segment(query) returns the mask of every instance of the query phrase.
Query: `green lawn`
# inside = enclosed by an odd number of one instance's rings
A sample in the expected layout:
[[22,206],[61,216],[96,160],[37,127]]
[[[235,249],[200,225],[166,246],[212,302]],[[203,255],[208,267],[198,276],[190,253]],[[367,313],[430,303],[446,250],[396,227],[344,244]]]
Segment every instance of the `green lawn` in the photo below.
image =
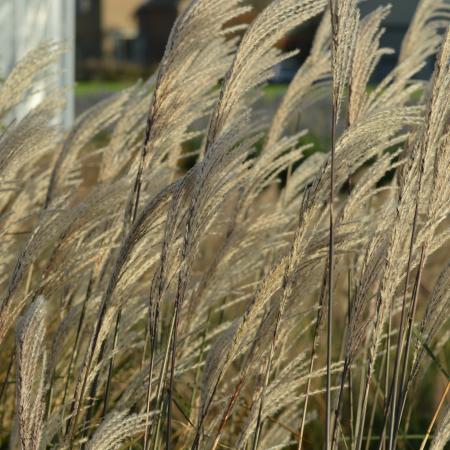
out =
[[265,87],[265,92],[268,98],[270,99],[275,98],[285,93],[286,90],[288,86],[287,84],[270,84]]
[[76,82],[75,89],[75,96],[81,96],[101,93],[116,92],[123,90],[128,87],[134,83],[127,81],[108,81],[96,80],[94,81],[80,81]]
[[[117,92],[126,88],[132,85],[133,81],[109,81],[96,80],[92,81],[80,81],[76,82],[75,91],[76,96],[81,96],[102,93]],[[269,99],[270,98],[275,98],[284,93],[287,87],[285,84],[270,84],[265,87],[265,91]]]
[[[75,87],[75,92],[76,96],[80,96],[104,93],[113,93],[118,92],[134,84],[133,81],[112,81],[94,80],[92,81],[77,81]],[[267,98],[271,99],[275,99],[285,93],[288,86],[287,84],[269,84],[264,88]],[[417,91],[412,96],[412,101],[418,101],[423,91]],[[368,85],[367,90],[369,93],[375,89],[375,85]]]

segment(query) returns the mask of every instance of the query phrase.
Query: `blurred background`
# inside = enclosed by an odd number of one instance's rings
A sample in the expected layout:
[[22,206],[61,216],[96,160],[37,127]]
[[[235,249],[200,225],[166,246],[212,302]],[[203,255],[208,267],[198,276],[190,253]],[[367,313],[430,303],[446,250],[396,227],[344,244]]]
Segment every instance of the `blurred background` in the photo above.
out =
[[[0,78],[5,78],[19,59],[29,50],[48,40],[65,41],[69,49],[55,70],[54,82],[64,88],[67,99],[67,108],[61,120],[66,126],[70,126],[76,116],[96,102],[146,76],[155,70],[163,54],[171,28],[178,14],[187,6],[187,0],[0,0]],[[285,62],[278,67],[269,93],[282,93],[284,87],[292,78],[309,50],[319,18],[315,18],[279,42],[279,46],[286,51],[298,48],[302,51],[298,56]],[[397,51],[419,0],[392,0],[392,14],[386,21],[386,30],[382,44]],[[396,55],[385,57],[377,70],[373,82],[379,81],[395,64]],[[240,22],[251,22],[255,16],[270,0],[248,0],[254,7],[254,11],[240,18]],[[360,4],[363,15],[384,2],[377,0],[367,0]],[[432,63],[421,75],[428,78],[432,69]],[[30,104],[40,100],[38,95]],[[26,108],[17,114],[26,112]]]
[[[76,59],[77,77],[81,80],[96,78],[100,76],[115,78],[128,75],[132,77],[156,66],[162,56],[170,30],[176,17],[186,6],[188,2],[184,0],[77,0],[76,27]],[[387,28],[384,40],[384,45],[398,49],[403,35],[410,21],[418,0],[395,0],[392,13],[385,23]],[[310,45],[318,20],[314,20],[287,37],[279,45],[288,51],[299,47],[305,53]],[[249,0],[254,7],[254,11],[241,18],[241,22],[250,22],[254,17],[269,1],[265,0]],[[280,82],[288,82],[295,71],[298,61],[294,61],[291,67],[287,67],[284,72],[279,74]],[[372,0],[361,4],[362,13],[366,13],[383,2]],[[394,65],[395,57],[390,61],[385,61],[385,65]]]

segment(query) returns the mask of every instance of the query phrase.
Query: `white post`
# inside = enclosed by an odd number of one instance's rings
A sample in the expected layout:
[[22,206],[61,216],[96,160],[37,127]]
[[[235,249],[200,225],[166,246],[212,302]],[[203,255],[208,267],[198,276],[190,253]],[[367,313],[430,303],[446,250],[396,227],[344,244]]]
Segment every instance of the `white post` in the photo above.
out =
[[[0,77],[5,78],[19,60],[29,51],[46,42],[53,41],[64,43],[68,48],[67,52],[60,58],[60,62],[54,68],[55,78],[59,87],[63,89],[66,96],[66,107],[59,121],[67,128],[74,122],[74,65],[75,43],[75,0],[0,0]],[[28,100],[16,113],[20,117],[39,102],[45,94],[41,93]]]

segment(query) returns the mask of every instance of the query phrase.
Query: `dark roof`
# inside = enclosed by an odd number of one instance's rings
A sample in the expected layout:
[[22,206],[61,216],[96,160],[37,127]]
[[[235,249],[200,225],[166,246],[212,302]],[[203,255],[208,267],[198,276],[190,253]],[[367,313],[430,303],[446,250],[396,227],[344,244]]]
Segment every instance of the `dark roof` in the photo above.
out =
[[147,0],[138,8],[137,12],[138,12],[147,8],[156,6],[159,7],[170,7],[177,6],[179,2],[179,0]]

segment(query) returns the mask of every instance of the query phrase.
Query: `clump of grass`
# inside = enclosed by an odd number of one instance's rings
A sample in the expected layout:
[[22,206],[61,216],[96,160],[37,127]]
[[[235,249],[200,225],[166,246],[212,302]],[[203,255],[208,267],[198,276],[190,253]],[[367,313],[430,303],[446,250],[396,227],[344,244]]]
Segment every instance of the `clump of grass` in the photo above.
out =
[[[19,122],[10,121],[11,114],[58,53],[53,45],[31,53],[0,87],[1,134],[0,138],[2,289],[0,308],[0,437],[2,448],[169,449],[270,448],[395,449],[414,437],[422,448],[443,449],[448,440],[448,371],[442,357],[448,349],[450,267],[440,257],[448,247],[450,202],[450,134],[449,123],[450,60],[449,5],[437,0],[422,0],[403,43],[397,67],[377,86],[368,90],[368,82],[381,57],[391,51],[380,47],[382,24],[390,9],[382,6],[361,19],[356,0],[273,0],[237,40],[236,30],[225,25],[249,9],[242,0],[194,0],[176,21],[157,74],[107,99],[80,116],[70,132],[61,132],[52,118],[61,106],[56,92]],[[323,15],[311,52],[286,91],[272,118],[262,114],[257,106],[275,65],[287,57],[274,45],[293,28],[318,15]],[[298,129],[298,115],[312,111],[325,96],[329,98],[331,117],[330,152],[313,152],[315,141],[307,131]],[[412,420],[432,376],[435,384],[443,379],[444,395],[437,394],[435,409],[421,412],[423,421]],[[414,80],[414,76],[434,54],[437,66],[430,81]],[[189,168],[183,167],[187,147],[193,158]],[[426,423],[423,429],[411,428],[415,423]]]

